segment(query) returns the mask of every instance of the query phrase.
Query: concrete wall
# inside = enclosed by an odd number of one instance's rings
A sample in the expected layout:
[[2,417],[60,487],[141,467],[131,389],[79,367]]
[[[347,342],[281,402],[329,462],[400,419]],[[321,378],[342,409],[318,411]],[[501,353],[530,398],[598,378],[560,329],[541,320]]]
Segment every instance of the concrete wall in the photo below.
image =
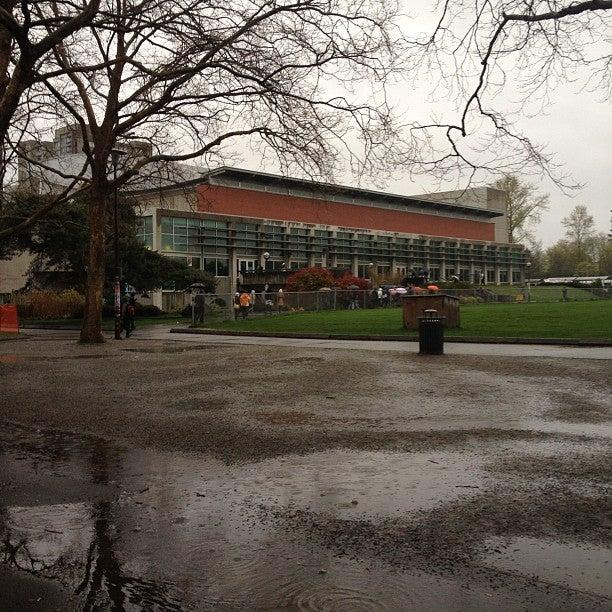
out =
[[26,274],[33,257],[29,253],[25,253],[8,260],[0,260],[0,293],[9,293],[21,289],[25,285],[27,278]]
[[509,240],[506,213],[506,195],[504,191],[488,187],[480,187],[463,190],[420,194],[413,197],[454,204],[462,204],[469,206],[497,211],[503,213],[503,216],[494,218],[493,221],[495,227],[494,232],[494,238],[489,239],[502,243],[508,243]]

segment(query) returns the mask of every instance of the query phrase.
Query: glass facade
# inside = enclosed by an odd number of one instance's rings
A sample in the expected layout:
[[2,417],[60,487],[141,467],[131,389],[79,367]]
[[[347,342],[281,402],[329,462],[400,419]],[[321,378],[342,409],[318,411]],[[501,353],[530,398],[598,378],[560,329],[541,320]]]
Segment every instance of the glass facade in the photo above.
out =
[[[341,230],[336,231],[280,222],[261,223],[211,219],[194,219],[163,215],[160,222],[160,251],[177,256],[191,257],[193,262],[216,276],[230,276],[230,257],[252,262],[254,271],[263,265],[263,252],[269,252],[266,270],[297,269],[307,265],[350,268],[357,270],[360,276],[368,277],[370,268],[378,273],[398,271],[405,274],[410,268],[427,268],[433,280],[444,280],[456,275],[464,282],[478,282],[484,273],[486,282],[517,283],[522,282],[526,253],[520,246],[486,244],[464,240],[448,240],[387,233]],[[147,246],[153,247],[153,217],[140,217],[138,234]]]
[[136,235],[142,242],[146,246],[150,249],[154,248],[153,247],[153,216],[141,216],[143,217],[138,217],[136,221],[137,223]]

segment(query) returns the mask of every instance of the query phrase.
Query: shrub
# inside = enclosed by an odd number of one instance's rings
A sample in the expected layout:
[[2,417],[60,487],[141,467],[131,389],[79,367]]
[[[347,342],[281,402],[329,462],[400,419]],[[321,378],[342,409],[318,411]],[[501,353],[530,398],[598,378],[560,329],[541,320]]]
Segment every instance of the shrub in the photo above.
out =
[[[460,303],[465,304],[474,304],[479,303],[479,299],[473,296],[459,296],[459,299]],[[480,303],[484,300],[480,299]]]
[[20,316],[24,318],[47,319],[69,318],[82,311],[84,307],[85,298],[74,289],[70,289],[59,292],[45,291],[40,291],[36,290],[25,293],[17,294],[16,301]]
[[371,288],[370,280],[363,278],[354,276],[350,274],[346,274],[341,277],[336,279],[333,285],[342,289],[347,289],[352,286],[356,286],[361,290],[366,290]]
[[286,291],[315,291],[325,287],[330,287],[336,283],[334,277],[326,268],[302,268],[287,278]]
[[148,304],[141,304],[137,300],[135,310],[135,316],[139,317],[152,317],[166,315],[165,311],[154,305]]

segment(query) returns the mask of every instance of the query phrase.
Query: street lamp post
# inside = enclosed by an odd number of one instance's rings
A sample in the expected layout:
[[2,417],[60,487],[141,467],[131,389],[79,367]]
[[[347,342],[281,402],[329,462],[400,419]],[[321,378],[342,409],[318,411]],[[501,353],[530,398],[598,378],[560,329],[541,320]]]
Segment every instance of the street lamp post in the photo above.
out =
[[121,156],[126,154],[126,152],[118,149],[111,149],[111,159],[113,168],[114,202],[114,216],[113,220],[114,230],[114,276],[115,274],[114,285],[115,317],[114,324],[114,338],[117,340],[121,339],[121,286],[119,260],[119,242],[118,219],[118,198],[117,175],[117,167]]

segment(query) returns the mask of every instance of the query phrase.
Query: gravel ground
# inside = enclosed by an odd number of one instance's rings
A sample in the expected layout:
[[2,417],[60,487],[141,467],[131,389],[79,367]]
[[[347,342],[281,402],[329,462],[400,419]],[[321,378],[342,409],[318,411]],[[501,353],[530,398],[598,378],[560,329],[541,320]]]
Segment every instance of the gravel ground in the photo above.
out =
[[[273,346],[197,345],[141,340],[91,347],[79,346],[67,339],[33,339],[3,342],[0,348],[1,413],[6,432],[0,437],[7,475],[2,492],[6,534],[20,531],[15,508],[88,503],[90,521],[108,503],[115,530],[132,533],[153,512],[157,526],[119,545],[117,591],[132,601],[125,569],[163,590],[166,609],[244,608],[401,609],[410,597],[416,609],[485,609],[492,603],[501,608],[576,609],[610,608],[612,592],[594,579],[585,583],[576,567],[595,561],[610,541],[610,371],[606,360],[489,357],[462,355],[427,357],[383,351],[325,350]],[[192,569],[210,540],[227,562],[215,589]],[[68,602],[79,582],[60,572],[36,571],[36,578],[51,578],[56,601],[58,574]],[[158,508],[184,517],[160,540]],[[567,569],[555,568],[551,546],[566,546]],[[163,571],[144,562],[161,546],[167,554]],[[170,545],[179,527],[192,535],[184,547]],[[212,524],[231,522],[223,537],[209,533]],[[262,585],[262,575],[274,575],[274,595]],[[534,546],[548,559],[533,570]],[[104,479],[90,462],[104,455]],[[0,590],[15,580],[14,568],[0,582]],[[275,539],[262,553],[261,533]],[[228,533],[245,533],[238,545]],[[598,560],[593,576],[607,567]],[[112,589],[100,601],[113,602]],[[392,585],[400,572],[404,586]],[[333,585],[319,577],[334,574]],[[83,572],[88,562],[73,561]],[[253,566],[243,567],[251,553]]]

